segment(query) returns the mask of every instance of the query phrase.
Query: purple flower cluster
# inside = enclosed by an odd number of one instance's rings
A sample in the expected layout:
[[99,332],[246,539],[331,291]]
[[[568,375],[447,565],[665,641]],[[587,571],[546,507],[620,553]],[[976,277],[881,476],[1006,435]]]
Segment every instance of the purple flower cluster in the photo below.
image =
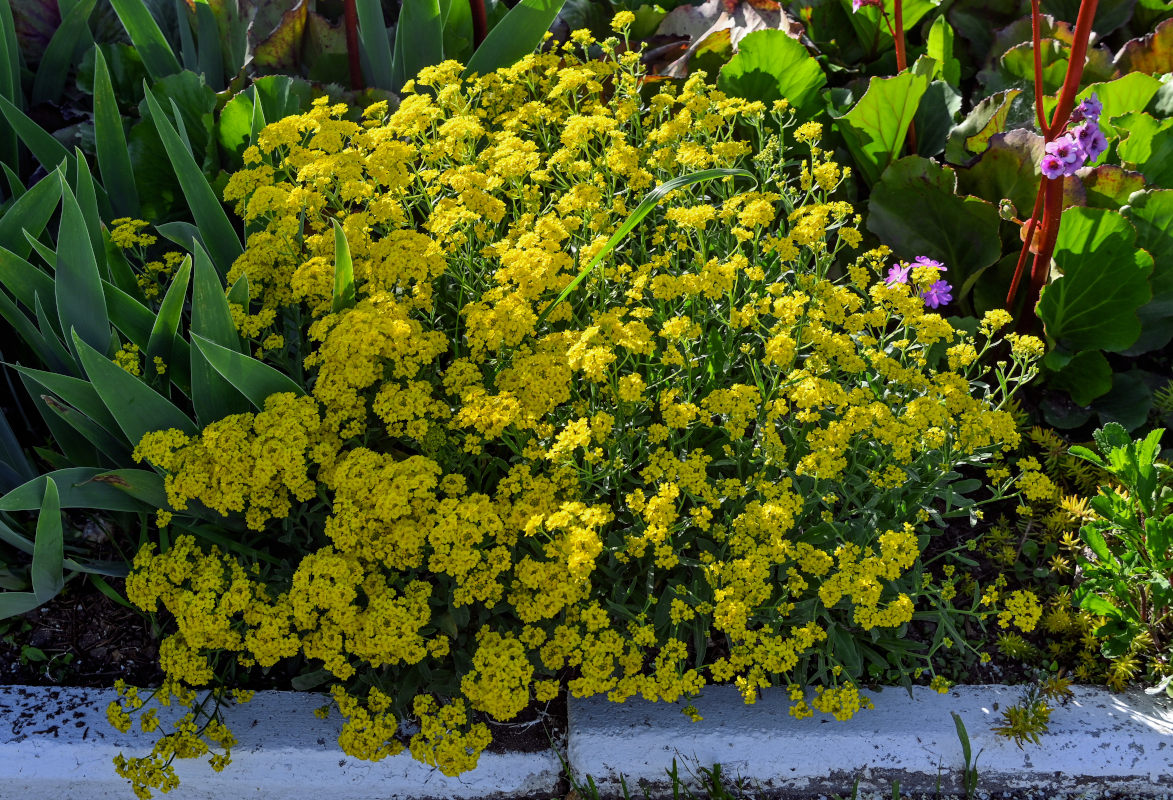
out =
[[[948,271],[946,267],[940,262],[924,256],[917,256],[912,263],[906,262],[901,262],[889,269],[886,281],[887,285],[892,285],[896,283],[908,284],[911,272],[918,267],[933,267],[942,272]],[[927,307],[935,309],[952,301],[952,286],[944,280],[937,280],[926,290],[920,294]]]
[[1099,117],[1102,112],[1102,106],[1094,92],[1090,97],[1080,103],[1072,113],[1069,129],[1064,134],[1045,145],[1045,153],[1040,163],[1040,172],[1049,179],[1072,175],[1086,163],[1093,162],[1107,149],[1107,141],[1098,124]]
[[862,8],[866,6],[874,6],[883,9],[883,0],[852,0],[853,12],[858,12]]

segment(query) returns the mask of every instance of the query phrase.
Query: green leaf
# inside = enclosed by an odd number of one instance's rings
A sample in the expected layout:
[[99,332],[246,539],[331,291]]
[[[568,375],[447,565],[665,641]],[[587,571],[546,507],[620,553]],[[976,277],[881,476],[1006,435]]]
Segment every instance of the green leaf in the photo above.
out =
[[593,258],[561,292],[558,297],[545,308],[539,316],[534,326],[534,330],[540,330],[543,323],[552,311],[569,296],[589,275],[655,207],[668,194],[683,187],[716,178],[746,177],[756,181],[756,176],[746,170],[714,168],[695,172],[670,180],[650,191]]
[[1124,166],[1142,172],[1149,182],[1165,188],[1173,188],[1173,117],[1158,121],[1146,113],[1135,113],[1113,119],[1112,123],[1128,131],[1128,138],[1118,145],[1117,152]]
[[95,184],[87,162],[80,149],[74,149],[77,160],[77,179],[75,185],[75,196],[81,210],[85,226],[100,274],[104,277],[108,277],[104,256],[105,252],[102,235],[102,224],[99,208],[98,188]]
[[[21,55],[15,32],[15,24],[9,0],[0,0],[0,95],[17,105],[21,105]],[[17,135],[5,118],[0,114],[0,160],[6,167],[17,168],[19,161],[19,144]]]
[[[240,339],[233,323],[227,298],[223,287],[209,258],[200,246],[195,249],[193,292],[191,318],[191,333],[234,351],[241,351]],[[202,427],[211,422],[248,409],[248,401],[211,366],[198,347],[191,347],[190,352],[192,399],[198,421]]]
[[1157,75],[1173,72],[1173,19],[1165,19],[1150,33],[1144,37],[1133,39],[1125,43],[1115,57],[1114,64],[1121,72],[1128,73],[1132,72]]
[[57,265],[54,284],[57,310],[64,334],[73,329],[81,339],[103,355],[110,350],[111,330],[96,258],[87,231],[86,223],[79,204],[62,177],[62,213],[58,239]]
[[1129,349],[1129,353],[1153,352],[1165,347],[1173,340],[1173,190],[1158,190],[1133,195],[1128,205],[1120,210],[1137,230],[1137,245],[1153,257],[1154,269],[1150,277],[1152,300],[1137,311],[1141,326],[1141,334]]
[[1097,349],[1115,353],[1135,343],[1141,329],[1137,310],[1152,298],[1148,280],[1153,268],[1152,256],[1136,247],[1136,230],[1118,213],[1107,210],[1074,207],[1064,211],[1053,257],[1062,276],[1044,288],[1037,310],[1048,338],[1072,352]]
[[985,150],[987,143],[994,134],[1005,132],[1008,119],[1014,102],[1022,93],[1018,88],[997,93],[980,101],[967,118],[951,131],[945,151],[945,157],[948,162],[960,165],[968,162],[972,154],[978,154]]
[[355,0],[358,20],[358,30],[364,62],[364,75],[368,85],[390,90],[400,88],[393,85],[393,61],[390,41],[384,24],[381,3],[377,0]]
[[292,71],[298,68],[300,64],[308,14],[308,4],[303,1],[285,6],[278,23],[271,30],[253,49],[253,61],[256,66],[267,72],[278,71]]
[[209,85],[216,89],[222,89],[225,85],[223,68],[224,56],[220,41],[220,33],[214,13],[206,2],[196,2],[195,7],[198,43],[198,72],[204,76]]
[[73,338],[88,376],[102,400],[131,444],[136,446],[146,433],[174,428],[194,436],[197,431],[192,421],[176,407],[145,384],[85,344],[75,333]]
[[0,593],[0,620],[24,614],[36,609],[41,605],[32,592],[5,591]]
[[149,87],[144,85],[145,99],[150,110],[150,117],[163,143],[182,188],[202,237],[219,272],[226,275],[232,263],[243,251],[239,237],[218,199],[191,154],[185,149],[177,132],[163,111]]
[[90,479],[93,483],[109,486],[137,500],[151,508],[164,509],[170,508],[166,494],[164,478],[155,471],[141,469],[118,469],[97,474]]
[[721,70],[718,80],[718,87],[727,94],[764,102],[768,109],[775,100],[786,98],[802,118],[812,117],[822,109],[820,92],[826,83],[826,77],[818,62],[803,45],[781,30],[760,30],[745,36],[739,44],[738,52]]
[[1096,401],[1095,406],[1101,420],[1105,422],[1117,422],[1129,431],[1137,430],[1147,422],[1152,405],[1152,392],[1139,369],[1127,372],[1114,374],[1112,390]]
[[390,88],[397,92],[407,80],[416,76],[421,69],[440,63],[443,59],[443,29],[438,0],[403,0],[395,32],[393,84]]
[[898,158],[904,145],[908,129],[914,118],[918,106],[930,83],[929,75],[906,72],[891,78],[871,78],[866,92],[853,108],[837,120],[838,128],[862,175],[870,186],[875,184],[889,164]]
[[180,72],[181,68],[176,56],[143,0],[109,0],[152,79],[157,80],[174,73]]
[[[1111,138],[1128,133],[1125,131],[1119,131],[1109,122],[1112,118],[1145,109],[1161,87],[1162,83],[1151,75],[1138,72],[1133,72],[1111,81],[1090,84],[1080,91],[1076,98],[1076,102],[1080,102],[1095,94],[1103,107],[1099,123],[1107,138]],[[1047,113],[1051,114],[1057,99],[1048,98]]]
[[469,61],[464,73],[465,77],[488,74],[500,68],[510,66],[537,49],[546,33],[565,4],[565,0],[521,0],[488,33]]
[[956,88],[960,83],[960,61],[954,57],[954,32],[946,17],[943,15],[936,18],[930,26],[927,43],[927,55],[936,62],[934,74],[949,85]]
[[123,511],[140,512],[144,510],[144,505],[125,492],[108,483],[93,480],[97,477],[109,473],[106,469],[85,467],[64,469],[40,476],[0,497],[0,511],[34,511],[40,509],[48,480],[52,479],[58,488],[61,508],[96,509],[112,511]]
[[1132,195],[1144,189],[1144,176],[1137,172],[1125,170],[1118,166],[1109,164],[1102,164],[1089,170],[1078,179],[1084,189],[1087,206],[1116,210],[1127,204]]
[[45,490],[37,521],[33,558],[30,572],[34,595],[39,603],[44,603],[56,596],[64,586],[63,565],[64,552],[61,507],[57,485],[51,477],[45,479]]
[[1112,369],[1104,355],[1097,349],[1076,354],[1063,369],[1056,373],[1048,376],[1047,383],[1052,388],[1068,392],[1075,403],[1081,406],[1088,406],[1095,399],[1108,393],[1112,387]]
[[64,161],[72,174],[76,166],[66,148],[51,135],[14,105],[4,96],[0,94],[0,114],[7,122],[41,165],[50,172]]
[[34,382],[44,389],[56,395],[70,405],[74,407],[112,433],[119,430],[116,422],[103,403],[90,382],[58,373],[34,369],[18,365],[9,365],[23,377]]
[[867,227],[901,259],[909,260],[922,255],[942,261],[948,268],[949,282],[956,287],[963,287],[971,276],[995,263],[1001,255],[1000,218],[994,205],[978,198],[961,196],[956,193],[957,178],[952,169],[915,155],[894,161],[874,188],[869,201]]
[[258,409],[263,409],[265,399],[273,394],[291,392],[299,396],[305,396],[305,390],[281,372],[252,357],[224,347],[196,334],[192,334],[192,343],[203,355],[211,366],[253,404]]
[[139,203],[121,115],[105,59],[100,48],[95,48],[94,107],[94,131],[96,156],[103,183],[118,217],[136,217],[139,213]]
[[189,366],[176,363],[175,342],[186,299],[191,272],[191,255],[185,257],[173,278],[161,303],[145,350],[147,370],[153,369],[155,358],[161,358],[173,375],[178,367],[184,374]]
[[62,8],[62,18],[60,24],[42,53],[41,60],[34,79],[30,99],[31,105],[58,102],[63,94],[73,65],[79,61],[83,46],[92,45],[93,40],[88,27],[88,19],[96,4],[96,0],[80,0],[67,12]]
[[51,395],[41,395],[42,400],[50,410],[87,440],[96,450],[105,455],[114,463],[129,463],[131,459],[131,450],[124,441],[115,436],[77,409],[66,403],[62,402]]
[[955,117],[961,107],[961,96],[960,92],[942,80],[935,80],[929,86],[918,107],[914,120],[917,142],[917,154],[928,157],[941,154],[946,146],[949,132],[953,129]]
[[145,350],[148,345],[150,334],[154,324],[155,316],[151,310],[129,295],[108,282],[103,282],[103,292],[111,323],[127,338],[141,350]]
[[1084,609],[1096,615],[1107,617],[1113,619],[1118,619],[1122,617],[1122,612],[1115,606],[1102,597],[1088,591],[1079,601],[1080,606]]
[[14,255],[22,259],[26,258],[31,250],[31,246],[23,235],[26,230],[34,237],[39,236],[57,208],[60,201],[62,184],[57,174],[50,172],[11,205],[0,218],[0,247],[5,248]]
[[334,313],[353,306],[355,302],[355,291],[352,260],[349,245],[341,225],[334,218],[333,223],[336,249],[332,309]]

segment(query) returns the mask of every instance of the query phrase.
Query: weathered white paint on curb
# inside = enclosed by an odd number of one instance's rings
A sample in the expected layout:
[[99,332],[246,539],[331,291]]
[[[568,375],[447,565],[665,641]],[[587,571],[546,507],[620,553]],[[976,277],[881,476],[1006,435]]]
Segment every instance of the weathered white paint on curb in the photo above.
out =
[[766,690],[754,706],[745,706],[734,687],[711,687],[693,703],[705,719],[695,724],[679,710],[686,703],[658,704],[632,700],[616,705],[600,697],[569,701],[568,763],[576,776],[592,775],[602,791],[615,796],[621,774],[630,788],[641,785],[659,793],[668,787],[666,772],[676,757],[682,777],[720,762],[723,774],[748,779],[750,785],[777,795],[850,794],[856,777],[867,791],[888,790],[896,779],[904,792],[934,791],[959,792],[963,755],[951,712],[960,714],[973,747],[982,791],[1033,789],[1046,793],[1117,792],[1145,796],[1173,793],[1173,703],[1137,692],[1118,694],[1095,688],[1075,687],[1075,697],[1052,711],[1049,733],[1023,749],[992,733],[1002,709],[1021,700],[1022,687],[962,686],[942,696],[927,688],[915,687],[912,697],[900,688],[870,693],[876,709],[862,711],[846,722],[818,713],[804,721],[792,718],[784,689]]
[[[239,742],[232,755],[233,761],[222,773],[213,772],[204,759],[175,761],[181,787],[164,796],[169,800],[300,800],[379,800],[437,798],[551,797],[563,771],[557,754],[551,750],[534,753],[482,754],[477,770],[453,779],[403,754],[372,763],[345,756],[336,743],[342,723],[337,713],[322,721],[311,713],[325,702],[323,697],[289,692],[260,692],[251,703],[228,710],[225,719]],[[116,775],[110,760],[117,754],[148,755],[157,736],[137,732],[117,733],[106,720],[105,708],[116,696],[112,690],[0,687],[0,800],[132,800],[129,783]]]

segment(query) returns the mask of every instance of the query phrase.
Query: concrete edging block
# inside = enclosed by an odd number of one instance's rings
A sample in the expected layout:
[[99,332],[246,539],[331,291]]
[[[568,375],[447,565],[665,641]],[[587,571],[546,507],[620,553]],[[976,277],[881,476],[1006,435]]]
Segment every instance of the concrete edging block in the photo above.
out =
[[1173,702],[1137,691],[1119,694],[1092,687],[1073,687],[1074,697],[1053,709],[1048,734],[1022,748],[992,732],[1004,708],[1022,700],[1022,686],[957,686],[943,696],[925,687],[914,687],[912,697],[901,687],[866,693],[876,706],[844,722],[817,712],[810,719],[796,720],[788,714],[790,703],[784,689],[766,689],[755,705],[746,707],[735,687],[707,687],[700,698],[690,701],[705,719],[694,723],[680,711],[689,700],[671,704],[631,700],[622,704],[608,703],[604,697],[569,700],[568,764],[576,776],[592,775],[602,794],[618,795],[621,775],[634,794],[638,785],[657,795],[670,788],[666,772],[677,758],[680,776],[687,776],[720,762],[724,776],[747,779],[749,786],[776,796],[849,795],[856,778],[867,791],[889,790],[895,779],[903,792],[960,792],[963,763],[962,749],[951,712],[959,713],[970,739],[983,792],[1032,789],[1052,796],[1077,792],[1107,792],[1151,796],[1173,793]]
[[[343,722],[337,713],[322,721],[312,713],[328,699],[322,696],[291,692],[258,692],[251,702],[225,711],[226,722],[238,740],[229,766],[218,774],[202,759],[175,761],[180,787],[164,796],[170,800],[222,800],[226,798],[342,800],[446,799],[550,797],[562,777],[562,763],[553,749],[531,753],[482,753],[477,769],[454,779],[412,759],[407,752],[375,762],[362,761],[343,754],[336,743]],[[135,725],[126,735],[115,731],[106,720],[105,709],[117,694],[112,690],[0,686],[0,800],[127,800],[133,797],[128,782],[116,775],[111,760],[116,754],[148,755],[158,734],[142,734]]]

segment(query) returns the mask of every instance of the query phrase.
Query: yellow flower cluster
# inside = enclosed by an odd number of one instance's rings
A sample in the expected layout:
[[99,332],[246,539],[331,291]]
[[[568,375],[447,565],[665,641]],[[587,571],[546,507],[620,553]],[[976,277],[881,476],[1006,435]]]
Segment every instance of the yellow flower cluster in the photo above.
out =
[[[175,430],[149,433],[135,455],[163,470],[172,512],[236,515],[277,543],[288,566],[246,570],[232,557],[180,535],[168,552],[141,551],[127,587],[135,604],[172,612],[178,631],[163,646],[164,667],[178,684],[213,683],[213,654],[264,667],[300,655],[336,678],[335,701],[349,720],[340,739],[348,753],[374,759],[397,751],[397,718],[419,717],[411,754],[452,774],[472,767],[489,734],[474,713],[506,721],[565,684],[573,694],[675,701],[713,682],[733,683],[751,703],[762,686],[810,682],[809,657],[847,630],[901,629],[919,602],[918,537],[939,476],[961,463],[978,465],[1018,436],[1001,394],[975,388],[982,352],[904,287],[879,280],[886,252],[865,253],[847,268],[854,282],[831,280],[830,267],[860,240],[851,206],[830,196],[846,173],[817,148],[819,126],[803,125],[794,135],[813,152],[804,168],[786,172],[775,125],[790,126],[789,111],[724,95],[696,74],[681,85],[661,82],[646,100],[638,55],[603,41],[603,59],[583,60],[573,52],[590,41],[578,34],[571,44],[466,83],[452,61],[423,71],[393,112],[381,103],[356,120],[325,101],[265,128],[224,191],[250,225],[247,247],[228,279],[247,278],[252,302],[232,311],[241,333],[263,344],[276,335],[301,357],[307,395],[274,394],[260,411],[214,421],[194,438]],[[604,247],[648,189],[694,169],[712,166],[746,168],[759,185],[729,178],[677,190],[564,298],[559,296]],[[840,665],[811,706],[844,719],[866,704]],[[334,304],[335,222],[343,229],[353,258],[354,302]],[[722,646],[705,659],[697,651],[710,637]]]

